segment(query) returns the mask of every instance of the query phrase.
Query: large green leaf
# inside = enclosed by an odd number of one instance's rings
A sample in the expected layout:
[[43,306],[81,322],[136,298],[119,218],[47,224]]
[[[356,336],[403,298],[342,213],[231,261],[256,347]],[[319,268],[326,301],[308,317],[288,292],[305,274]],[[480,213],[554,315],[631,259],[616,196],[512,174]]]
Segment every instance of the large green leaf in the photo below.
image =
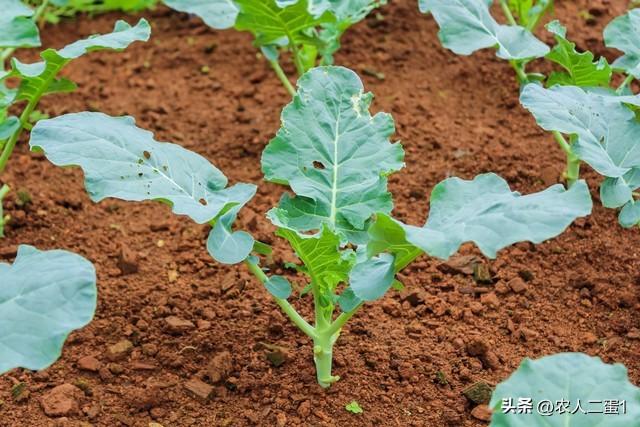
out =
[[78,255],[64,251],[40,251],[30,246],[20,246],[14,265],[0,263],[0,374],[17,367],[39,370],[48,367],[60,356],[63,344],[70,332],[86,325],[93,317],[96,307],[97,294],[95,269],[90,262]]
[[234,27],[239,11],[233,0],[163,0],[166,5],[173,9],[183,12],[197,15],[209,26],[216,29],[225,29]]
[[583,53],[576,52],[576,45],[566,39],[566,28],[556,20],[547,25],[547,29],[554,34],[557,44],[546,57],[548,59],[562,66],[567,72],[553,72],[549,77],[547,84],[550,86],[557,84],[564,85],[572,85],[584,87],[609,86],[612,74],[612,70],[605,58],[601,57],[597,62],[594,62],[594,54],[588,51]]
[[621,177],[635,167],[640,166],[640,146],[637,142],[640,138],[640,123],[636,119],[634,112],[624,104],[631,103],[640,104],[640,96],[618,97],[609,93],[591,92],[575,86],[557,86],[547,89],[534,84],[529,84],[522,91],[520,101],[534,116],[538,124],[546,130],[577,136],[572,148],[579,158],[588,163],[602,175],[614,178]]
[[623,70],[635,77],[640,79],[640,8],[636,8],[624,15],[616,18],[604,29],[604,40],[607,47],[616,48],[626,54],[619,58],[613,63],[613,68]]
[[255,195],[256,186],[247,184],[238,184],[227,188],[227,178],[205,158],[178,145],[155,141],[151,132],[136,127],[133,117],[111,117],[101,113],[85,113],[65,114],[50,120],[39,120],[31,134],[31,147],[42,149],[49,160],[59,166],[80,166],[85,171],[87,191],[95,202],[111,197],[132,201],[159,200],[170,202],[176,214],[187,215],[200,224],[213,220],[233,206],[244,204]]
[[19,0],[0,0],[0,9],[3,13],[0,13],[0,48],[25,47],[33,47],[40,46],[40,41],[39,32],[36,24],[31,18],[34,12]]
[[[626,368],[620,364],[609,365],[604,363],[598,358],[579,353],[563,353],[535,360],[525,359],[515,373],[497,386],[492,396],[490,406],[494,409],[491,427],[640,427],[640,389],[630,383]],[[518,413],[528,406],[532,408],[529,413]],[[525,403],[521,399],[531,399],[530,404]]]
[[117,22],[112,33],[93,36],[83,40],[77,41],[59,50],[47,49],[41,55],[44,61],[31,64],[25,64],[13,57],[12,64],[13,69],[10,75],[21,78],[17,99],[31,101],[37,100],[44,94],[56,92],[66,92],[74,89],[75,85],[69,80],[56,78],[61,69],[71,61],[89,52],[106,49],[118,51],[124,49],[135,41],[147,41],[150,36],[150,27],[146,19],[141,19],[134,28],[124,21]]
[[605,207],[612,208],[617,208],[622,207],[619,217],[619,221],[622,226],[626,228],[630,228],[640,223],[640,203],[636,202],[633,196],[633,192],[640,189],[640,167],[635,167],[621,177],[617,178],[605,178],[601,186],[600,193],[602,202]]
[[298,82],[298,91],[293,101],[283,111],[281,128],[263,152],[262,165],[266,180],[290,186],[297,196],[284,195],[278,208],[271,210],[268,217],[278,226],[294,229],[300,232],[318,230],[325,225],[345,239],[355,242],[362,241],[367,222],[374,212],[390,212],[392,208],[391,194],[387,190],[387,175],[403,167],[404,153],[400,144],[393,144],[388,140],[395,130],[391,115],[380,113],[372,117],[369,111],[372,95],[364,92],[362,82],[353,71],[340,67],[319,67],[305,74]]
[[411,252],[409,244],[435,257],[446,259],[455,253],[464,242],[474,242],[487,257],[494,257],[500,249],[520,241],[529,241],[538,243],[556,236],[566,229],[573,220],[591,213],[592,204],[589,191],[584,181],[579,181],[568,190],[558,184],[540,192],[524,196],[510,190],[506,181],[494,174],[482,174],[470,182],[452,177],[437,185],[432,192],[429,219],[423,227],[407,225],[379,214],[378,219],[370,228],[369,256],[385,251],[397,254],[397,258],[406,257],[408,253],[416,257],[416,252]]
[[274,0],[257,1],[253,0],[235,0],[235,4],[240,9],[235,25],[236,29],[251,32],[255,37],[257,46],[273,45],[308,44],[318,43],[315,38],[307,34],[307,32],[323,23],[335,21],[335,17],[329,13],[324,13],[319,16],[310,11],[308,0],[303,0],[281,4]]
[[422,7],[430,11],[440,27],[439,37],[443,45],[458,54],[468,55],[480,49],[497,46],[497,56],[503,59],[518,60],[536,58],[545,56],[549,52],[549,48],[529,31],[520,26],[501,25],[490,15],[488,2],[484,0],[425,0]]

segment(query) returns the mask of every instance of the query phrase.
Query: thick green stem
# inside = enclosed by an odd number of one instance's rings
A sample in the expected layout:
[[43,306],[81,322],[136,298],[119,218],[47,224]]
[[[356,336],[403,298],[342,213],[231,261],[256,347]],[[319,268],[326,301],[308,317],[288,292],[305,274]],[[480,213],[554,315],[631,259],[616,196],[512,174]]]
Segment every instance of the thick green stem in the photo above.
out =
[[277,60],[268,60],[283,85],[292,97],[296,96],[295,95],[295,90],[288,78],[281,67]]
[[[276,302],[287,316],[291,319],[293,323],[309,337],[315,340],[317,336],[316,330],[303,318],[287,300],[273,297]],[[259,266],[246,260],[245,264],[248,266],[249,271],[260,280],[264,285],[269,279]]]
[[500,5],[507,20],[509,24],[514,26],[518,25],[508,5],[507,0],[500,0]]
[[553,131],[552,133],[558,144],[563,151],[566,155],[567,159],[567,164],[564,176],[567,180],[567,184],[570,188],[579,178],[580,172],[580,166],[581,162],[579,158],[575,155],[570,145],[561,133],[557,131]]
[[619,87],[617,88],[616,92],[618,95],[622,94],[625,89],[633,82],[634,78],[634,76],[632,75],[628,75]]
[[317,375],[317,380],[320,386],[324,388],[328,388],[334,383],[339,380],[339,376],[332,375],[333,348],[338,336],[337,334],[331,334],[327,331],[318,333],[318,337],[314,341],[314,359]]

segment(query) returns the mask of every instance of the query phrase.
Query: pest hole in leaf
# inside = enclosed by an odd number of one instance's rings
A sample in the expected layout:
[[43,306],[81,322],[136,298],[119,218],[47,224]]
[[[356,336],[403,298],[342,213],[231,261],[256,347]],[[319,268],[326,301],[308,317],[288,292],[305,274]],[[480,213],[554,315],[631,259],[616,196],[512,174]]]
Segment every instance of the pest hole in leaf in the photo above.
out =
[[325,168],[325,167],[321,162],[315,161],[313,163],[314,168],[320,170],[324,170]]
[[151,153],[145,150],[143,153],[144,158],[148,160],[149,158],[150,160],[151,154]]
[[199,199],[199,203],[203,205],[203,206],[207,206],[208,203],[207,202],[204,198],[200,198],[202,199]]
[[139,177],[143,177],[144,174],[141,172],[139,173],[138,174]]
[[144,161],[141,157],[140,159],[138,159],[137,163],[140,165],[144,163]]

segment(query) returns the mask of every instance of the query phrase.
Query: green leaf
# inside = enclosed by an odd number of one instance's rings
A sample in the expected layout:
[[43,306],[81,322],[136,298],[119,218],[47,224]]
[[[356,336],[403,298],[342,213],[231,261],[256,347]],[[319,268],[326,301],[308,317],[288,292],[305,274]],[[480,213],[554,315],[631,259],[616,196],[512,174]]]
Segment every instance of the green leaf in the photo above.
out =
[[355,296],[359,299],[365,301],[373,301],[382,297],[392,285],[395,275],[395,256],[385,253],[383,253],[378,256],[369,259],[354,266],[349,277],[350,288]]
[[292,287],[289,281],[285,277],[281,276],[271,276],[265,284],[265,286],[269,293],[276,298],[283,299],[288,299],[292,292]]
[[[252,198],[256,190],[255,185],[243,184],[227,187],[227,178],[205,158],[178,145],[154,141],[152,133],[136,127],[132,117],[111,117],[101,113],[84,113],[62,115],[54,119],[39,121],[32,131],[30,143],[32,148],[41,148],[51,162],[59,166],[79,166],[85,171],[85,185],[90,196],[95,202],[111,197],[132,201],[155,200],[165,201],[171,205],[174,213],[188,216],[198,223],[205,223],[216,219],[234,206],[243,205]],[[221,219],[220,224],[227,225],[226,220]]]
[[48,49],[40,54],[44,61],[31,64],[25,64],[13,57],[11,76],[22,78],[17,95],[17,100],[37,101],[43,95],[49,93],[73,90],[75,85],[65,79],[55,79],[60,70],[72,60],[92,51],[107,49],[118,51],[124,49],[135,41],[147,41],[150,36],[150,27],[146,19],[141,19],[134,28],[124,21],[119,21],[115,24],[114,31],[108,34],[92,36],[84,40],[76,41],[60,50]]
[[566,39],[566,29],[557,20],[547,24],[547,29],[554,34],[557,44],[546,57],[548,59],[562,66],[567,72],[554,72],[550,75],[547,85],[552,86],[556,84],[565,85],[572,85],[584,87],[609,86],[612,74],[612,70],[605,58],[603,56],[595,63],[593,53],[589,52],[580,53],[576,51],[576,45]]
[[226,264],[235,264],[244,261],[253,250],[255,242],[252,236],[248,233],[244,231],[237,231],[233,232],[231,228],[236,219],[238,213],[244,205],[244,202],[233,207],[216,221],[209,235],[207,242],[207,248],[212,257],[219,262]]
[[273,45],[312,44],[318,43],[315,38],[306,34],[309,30],[325,22],[331,22],[335,19],[332,15],[327,13],[317,16],[310,12],[307,0],[301,0],[282,8],[275,0],[265,0],[258,2],[254,0],[235,0],[235,4],[240,10],[235,24],[235,28],[242,31],[250,31],[255,37],[257,46]]
[[636,120],[634,112],[624,104],[631,103],[640,104],[640,96],[632,96],[619,97],[607,92],[593,92],[572,86],[557,86],[547,89],[531,83],[525,87],[521,94],[520,103],[534,115],[539,126],[548,131],[556,131],[577,137],[571,148],[579,158],[586,162],[602,175],[614,178],[621,177],[633,168],[640,165],[640,144],[636,144],[640,137],[640,123]]
[[307,236],[301,235],[294,230],[279,228],[275,234],[288,240],[297,255],[304,264],[309,275],[319,287],[322,295],[327,295],[333,292],[339,283],[346,283],[349,278],[349,273],[355,262],[355,254],[351,251],[340,251],[340,238],[325,226],[317,236]]
[[178,11],[197,15],[209,26],[216,29],[226,29],[234,26],[239,13],[239,9],[232,0],[163,0],[167,6]]
[[445,47],[460,55],[467,55],[484,48],[497,47],[497,56],[503,59],[512,60],[520,60],[543,57],[549,52],[549,48],[529,31],[523,27],[519,26],[500,25],[490,14],[488,0],[425,0],[424,7],[430,11],[440,27],[439,38]]
[[[602,362],[600,358],[592,357],[579,353],[562,353],[535,360],[525,359],[515,373],[496,387],[489,405],[494,408],[491,427],[564,427],[568,426],[591,427],[640,427],[640,389],[629,382],[626,368],[620,364],[609,365]],[[521,398],[532,399],[532,410],[530,414],[517,414],[513,408]],[[606,403],[618,410],[619,414],[608,414],[604,413]],[[565,401],[569,406],[565,411],[556,409],[565,407]],[[550,406],[552,411],[538,409]],[[617,404],[623,401],[625,410]],[[578,402],[583,411],[578,410]],[[549,413],[543,416],[538,412]]]
[[[429,219],[423,228],[407,225],[379,214],[376,222],[369,231],[376,245],[375,250],[369,249],[370,255],[383,250],[394,253],[398,247],[405,248],[410,244],[432,256],[447,260],[464,242],[474,242],[487,257],[495,258],[498,250],[520,241],[538,243],[556,236],[566,229],[576,218],[588,215],[592,207],[589,191],[584,181],[579,181],[566,191],[562,185],[555,185],[541,192],[523,196],[510,190],[506,181],[494,174],[482,174],[471,181],[449,178],[437,185],[432,192]],[[385,249],[384,236],[388,236],[389,243]]]
[[518,19],[519,23],[529,29],[534,28],[537,23],[553,5],[553,0],[509,0],[508,4],[510,9],[517,19]]
[[604,29],[604,40],[607,47],[611,48],[615,48],[625,53],[612,64],[613,69],[622,70],[632,75],[636,78],[640,79],[640,8],[635,8],[624,15],[616,18]]
[[13,265],[0,263],[0,355],[0,375],[16,367],[38,370],[46,368],[60,357],[63,344],[70,332],[86,325],[93,317],[96,307],[97,294],[95,269],[90,262],[78,255],[61,250],[47,251],[40,251],[30,246],[19,246],[17,257]]
[[387,189],[387,176],[403,167],[404,153],[400,144],[393,144],[388,140],[394,132],[394,124],[390,115],[382,113],[371,116],[369,111],[372,95],[363,92],[362,82],[353,71],[340,67],[319,67],[308,72],[298,81],[298,91],[292,103],[286,106],[281,117],[282,127],[263,152],[262,165],[266,180],[290,186],[296,194],[294,198],[285,194],[278,207],[270,211],[268,216],[275,225],[293,229],[299,232],[318,230],[325,224],[343,239],[357,243],[366,240],[365,228],[369,218],[376,212],[391,212],[393,199]]
[[35,47],[40,46],[41,43],[37,26],[31,18],[34,12],[19,0],[0,0],[0,9],[2,12],[0,15],[0,48]]
[[357,401],[353,401],[348,404],[345,407],[346,410],[355,414],[360,414],[364,412],[362,408],[360,406]]
[[631,201],[624,206],[619,215],[619,222],[623,227],[627,228],[631,228],[635,226],[640,224],[640,201]]
[[356,296],[351,287],[347,287],[340,295],[338,299],[338,303],[340,307],[343,312],[348,313],[355,309],[364,302]]
[[18,130],[20,126],[20,122],[18,118],[14,116],[10,116],[5,120],[0,122],[0,141],[8,139]]

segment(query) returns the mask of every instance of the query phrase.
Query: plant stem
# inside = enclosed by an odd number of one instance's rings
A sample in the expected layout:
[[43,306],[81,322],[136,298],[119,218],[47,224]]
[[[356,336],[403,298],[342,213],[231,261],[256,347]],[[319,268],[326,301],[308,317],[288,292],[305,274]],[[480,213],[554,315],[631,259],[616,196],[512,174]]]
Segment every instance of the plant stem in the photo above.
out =
[[500,5],[506,17],[509,24],[513,26],[514,26],[518,25],[507,3],[507,0],[500,0]]
[[[308,336],[315,341],[318,335],[315,328],[310,325],[295,309],[287,300],[273,297],[276,302],[287,316],[291,319],[294,324]],[[264,284],[269,280],[266,275],[258,265],[245,260],[245,263],[248,267],[249,271]]]
[[335,382],[339,380],[339,376],[332,375],[332,364],[333,356],[332,354],[333,348],[338,336],[337,334],[331,334],[327,331],[318,334],[318,336],[314,341],[314,360],[316,368],[317,380],[320,386],[324,388],[328,388]]
[[[299,77],[303,75],[305,72],[305,70],[300,57],[300,51],[297,45],[292,41],[291,42],[291,48],[293,56],[293,60]],[[291,36],[288,40],[292,40]]]
[[560,147],[565,153],[567,157],[567,164],[566,169],[564,175],[567,181],[568,186],[570,187],[579,179],[580,171],[580,166],[581,162],[579,158],[575,155],[570,145],[561,133],[557,131],[553,131],[552,133],[557,142]]
[[268,60],[274,70],[276,74],[284,86],[291,96],[291,97],[295,97],[295,90],[288,78],[281,67],[277,60]]
[[10,187],[6,184],[4,184],[0,190],[0,238],[4,237],[4,225],[6,224],[7,218],[5,218],[3,210],[3,200],[10,191]]
[[616,92],[619,96],[620,95],[623,93],[624,89],[628,87],[633,81],[634,80],[634,76],[632,75],[628,75],[619,87],[617,88]]
[[521,85],[527,82],[528,81],[528,77],[525,70],[525,64],[519,61],[514,60],[510,60],[509,62],[512,67],[515,71],[517,75],[518,80],[520,84]]

